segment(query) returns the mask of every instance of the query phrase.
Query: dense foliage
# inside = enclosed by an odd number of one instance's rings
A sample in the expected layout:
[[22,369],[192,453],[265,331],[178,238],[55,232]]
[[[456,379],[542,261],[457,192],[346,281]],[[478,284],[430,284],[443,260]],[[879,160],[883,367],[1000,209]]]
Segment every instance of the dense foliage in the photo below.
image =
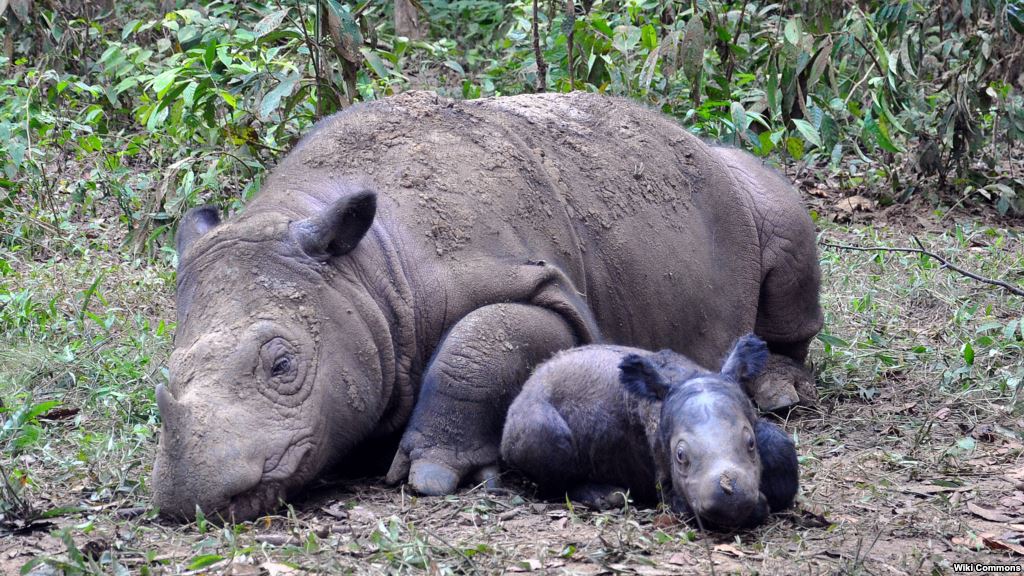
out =
[[540,2],[538,18],[547,85],[539,87],[532,34],[532,0],[427,0],[422,3],[431,28],[424,41],[394,36],[389,2],[354,2],[238,3],[230,1],[93,6],[85,12],[57,2],[12,1],[5,15],[5,77],[0,86],[0,186],[4,187],[5,244],[24,244],[69,217],[116,209],[137,247],[151,247],[187,206],[208,198],[241,202],[259,188],[261,171],[314,120],[359,100],[375,99],[410,88],[431,88],[456,97],[472,98],[537,90],[591,90],[631,96],[671,112],[699,133],[786,161],[798,161],[852,190],[865,189],[888,201],[927,191],[989,200],[999,213],[1023,210],[1020,141],[1024,134],[1024,4],[1018,2],[816,2],[787,3],[647,0]]

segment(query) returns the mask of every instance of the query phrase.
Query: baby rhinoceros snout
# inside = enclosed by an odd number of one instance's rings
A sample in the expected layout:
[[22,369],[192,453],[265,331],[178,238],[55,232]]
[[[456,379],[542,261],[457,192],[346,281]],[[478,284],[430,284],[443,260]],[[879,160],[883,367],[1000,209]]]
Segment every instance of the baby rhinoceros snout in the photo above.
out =
[[738,528],[758,523],[768,514],[767,503],[758,488],[758,479],[748,471],[737,468],[722,468],[708,475],[701,480],[701,488],[695,492],[700,495],[692,502],[695,514],[717,526],[727,528]]

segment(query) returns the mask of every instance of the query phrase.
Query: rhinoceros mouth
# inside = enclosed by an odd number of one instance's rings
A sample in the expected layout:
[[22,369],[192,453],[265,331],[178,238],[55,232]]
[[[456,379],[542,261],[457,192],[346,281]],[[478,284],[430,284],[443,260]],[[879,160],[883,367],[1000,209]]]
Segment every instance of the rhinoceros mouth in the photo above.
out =
[[290,445],[282,454],[267,459],[259,483],[252,488],[231,497],[225,511],[227,519],[235,522],[247,520],[272,511],[278,507],[287,495],[287,484],[295,485],[302,479],[294,477],[303,462],[315,446],[311,436],[307,436]]
[[278,484],[266,484],[262,483],[254,488],[239,494],[231,498],[229,503],[225,510],[227,519],[232,522],[239,522],[253,519],[260,515],[271,511],[279,505],[284,495],[283,487]]

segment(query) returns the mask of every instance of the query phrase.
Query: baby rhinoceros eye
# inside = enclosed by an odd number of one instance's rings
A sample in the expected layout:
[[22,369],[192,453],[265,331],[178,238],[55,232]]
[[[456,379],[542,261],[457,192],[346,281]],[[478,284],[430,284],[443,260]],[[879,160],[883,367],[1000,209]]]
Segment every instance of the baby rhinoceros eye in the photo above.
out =
[[756,451],[756,444],[755,439],[752,433],[748,429],[745,433],[746,435],[747,447],[748,451],[752,454]]
[[684,445],[680,442],[676,448],[676,459],[679,464],[685,467],[689,464],[688,456]]

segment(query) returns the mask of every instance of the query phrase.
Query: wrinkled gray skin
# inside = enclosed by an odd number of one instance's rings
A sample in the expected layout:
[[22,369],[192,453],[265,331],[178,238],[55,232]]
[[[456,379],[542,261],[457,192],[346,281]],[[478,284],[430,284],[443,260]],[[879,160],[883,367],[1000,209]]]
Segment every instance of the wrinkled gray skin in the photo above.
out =
[[739,334],[754,331],[767,341],[780,370],[754,388],[782,391],[771,404],[796,402],[795,384],[809,379],[802,367],[809,341],[822,325],[814,228],[796,193],[780,177],[741,151],[707,146],[671,120],[635,104],[591,94],[535,95],[456,102],[427,93],[409,93],[351,108],[318,124],[269,176],[260,194],[239,214],[222,224],[212,208],[190,210],[179,227],[178,320],[168,386],[156,391],[164,424],[153,475],[154,501],[165,515],[190,518],[198,505],[207,513],[250,518],[279,504],[363,442],[401,432],[403,437],[387,478],[426,494],[450,494],[462,480],[493,475],[505,412],[533,367],[559,350],[602,340],[646,348],[671,347],[707,365],[719,360]]
[[561,352],[537,368],[509,409],[501,443],[501,459],[535,481],[543,493],[559,500],[567,493],[571,498],[599,508],[620,504],[626,490],[640,502],[654,502],[659,496],[681,515],[698,515],[706,524],[726,528],[751,527],[764,521],[770,513],[790,506],[798,488],[797,453],[786,433],[759,417],[741,384],[750,382],[764,370],[768,353],[765,343],[751,334],[740,338],[717,374],[668,349],[657,353],[622,346],[590,345]]

